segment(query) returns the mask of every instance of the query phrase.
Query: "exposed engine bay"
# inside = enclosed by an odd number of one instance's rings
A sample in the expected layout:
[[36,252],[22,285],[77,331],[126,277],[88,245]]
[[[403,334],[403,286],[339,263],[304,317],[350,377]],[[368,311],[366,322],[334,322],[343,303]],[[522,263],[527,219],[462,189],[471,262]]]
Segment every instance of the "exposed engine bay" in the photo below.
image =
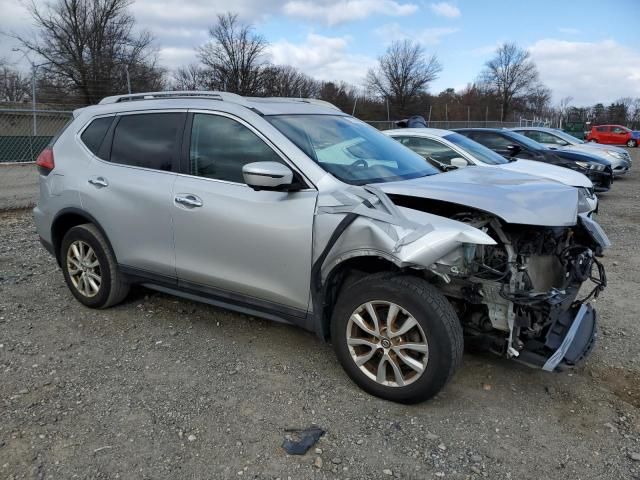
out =
[[[484,231],[496,241],[496,245],[465,244],[434,263],[429,270],[440,279],[442,291],[453,303],[463,324],[467,343],[478,348],[488,349],[500,354],[549,371],[575,365],[588,355],[594,343],[597,329],[595,311],[589,303],[606,287],[606,275],[602,264],[597,258],[608,245],[608,240],[597,224],[585,216],[579,216],[578,224],[573,227],[546,227],[505,224],[495,217],[481,212],[460,212],[450,217]],[[587,293],[579,296],[583,283],[588,289]]]

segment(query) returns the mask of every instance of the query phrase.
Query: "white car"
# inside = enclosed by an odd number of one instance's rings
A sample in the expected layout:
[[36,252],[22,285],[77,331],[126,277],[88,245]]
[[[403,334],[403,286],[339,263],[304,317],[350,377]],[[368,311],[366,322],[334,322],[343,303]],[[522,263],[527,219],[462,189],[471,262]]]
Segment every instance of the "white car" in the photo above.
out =
[[556,129],[541,127],[518,127],[510,129],[520,134],[524,135],[539,143],[551,149],[558,150],[571,150],[586,153],[600,157],[610,161],[612,165],[613,175],[617,176],[628,173],[631,167],[631,158],[629,154],[625,149],[616,146],[585,142],[565,132]]
[[508,160],[484,146],[460,134],[447,130],[427,128],[402,128],[383,132],[419,154],[432,164],[443,170],[468,167],[466,166],[497,167],[516,172],[538,176],[578,188],[579,192],[579,212],[594,212],[597,208],[598,200],[595,194],[592,182],[584,175],[570,169],[535,161],[515,158]]

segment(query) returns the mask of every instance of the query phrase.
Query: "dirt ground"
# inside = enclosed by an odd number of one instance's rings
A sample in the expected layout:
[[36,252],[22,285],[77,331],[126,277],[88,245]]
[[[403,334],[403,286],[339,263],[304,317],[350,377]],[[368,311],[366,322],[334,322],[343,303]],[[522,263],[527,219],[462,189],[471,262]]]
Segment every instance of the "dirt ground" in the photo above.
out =
[[[406,478],[487,479],[640,479],[640,331],[638,299],[640,281],[640,149],[633,150],[637,163],[629,176],[615,182],[612,191],[601,196],[599,220],[614,243],[604,258],[610,285],[598,301],[600,333],[597,349],[584,367],[572,373],[550,374],[487,355],[465,355],[464,363],[450,385],[433,401],[414,406],[395,405],[366,395],[351,383],[336,361],[330,346],[298,329],[229,312],[142,289],[136,290],[123,305],[104,311],[87,310],[72,298],[53,259],[39,246],[29,210],[0,212],[0,479],[80,478],[211,479],[225,478],[340,479]],[[281,448],[285,428],[306,427],[316,423],[328,432],[305,456],[288,456]]]

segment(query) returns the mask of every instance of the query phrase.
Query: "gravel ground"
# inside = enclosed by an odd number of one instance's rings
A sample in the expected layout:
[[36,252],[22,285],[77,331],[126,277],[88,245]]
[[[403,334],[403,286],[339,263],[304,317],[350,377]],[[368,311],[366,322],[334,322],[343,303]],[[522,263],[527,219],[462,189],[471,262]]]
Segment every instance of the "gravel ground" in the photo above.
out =
[[[615,182],[612,192],[602,196],[599,219],[615,245],[604,258],[610,285],[598,301],[601,327],[598,347],[584,368],[569,374],[548,374],[488,355],[465,355],[463,366],[449,386],[432,401],[416,406],[395,405],[366,395],[350,382],[337,363],[330,347],[303,331],[138,288],[123,305],[104,311],[89,310],[73,300],[54,261],[38,244],[29,211],[0,212],[0,478],[308,478],[336,478],[563,479],[640,479],[640,330],[637,301],[640,281],[640,259],[637,248],[640,231],[640,150],[634,149],[637,166],[630,176]],[[286,428],[307,427],[316,423],[328,432],[305,456],[289,456],[280,448]]]
[[0,163],[0,210],[10,209],[27,208],[32,207],[37,199],[38,195],[38,174],[34,163]]

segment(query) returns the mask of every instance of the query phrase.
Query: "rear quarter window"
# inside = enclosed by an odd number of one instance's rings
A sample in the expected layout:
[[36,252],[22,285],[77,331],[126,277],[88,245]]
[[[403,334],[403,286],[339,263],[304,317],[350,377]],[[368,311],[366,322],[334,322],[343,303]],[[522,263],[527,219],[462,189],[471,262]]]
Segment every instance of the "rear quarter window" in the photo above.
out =
[[108,117],[103,117],[93,120],[81,135],[81,140],[83,143],[94,155],[99,156],[98,153],[106,135],[115,117],[110,116]]

